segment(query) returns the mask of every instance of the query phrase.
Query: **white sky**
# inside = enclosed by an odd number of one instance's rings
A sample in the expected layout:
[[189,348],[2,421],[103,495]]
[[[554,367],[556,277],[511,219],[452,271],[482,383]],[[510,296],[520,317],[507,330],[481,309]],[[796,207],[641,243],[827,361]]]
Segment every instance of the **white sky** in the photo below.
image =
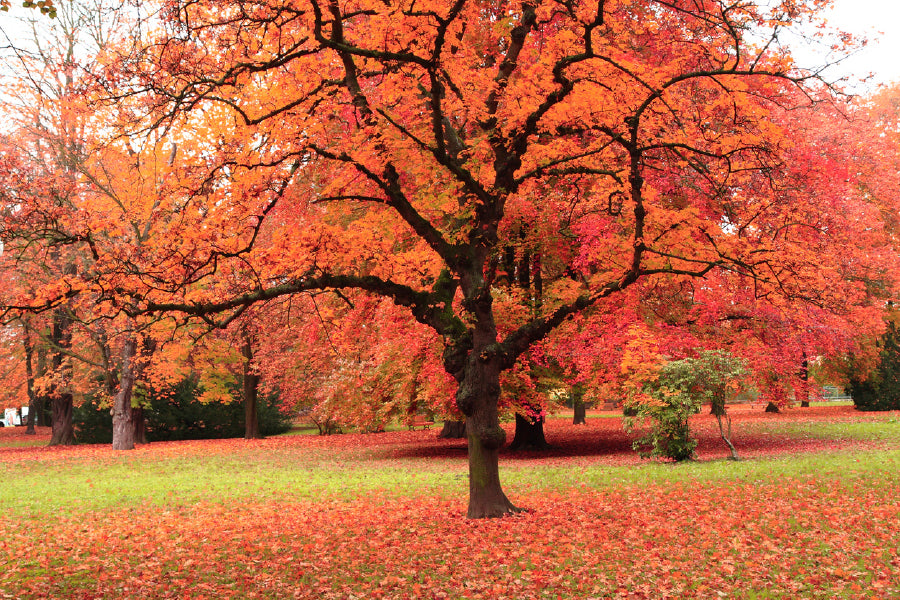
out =
[[[865,37],[869,40],[867,46],[859,52],[828,71],[829,78],[847,76],[858,79],[872,73],[872,80],[864,86],[854,87],[860,91],[871,90],[879,83],[900,82],[900,0],[834,0],[834,8],[824,14],[830,25],[840,30]],[[794,49],[799,62],[805,58],[805,50]]]
[[[833,8],[824,14],[830,26],[869,39],[868,45],[859,52],[826,71],[826,79],[833,80],[844,77],[850,77],[848,84],[855,91],[862,93],[873,90],[880,83],[900,82],[900,0],[833,0]],[[828,57],[826,52],[798,42],[790,44],[798,66],[809,67],[821,66],[835,57]],[[12,14],[33,16],[33,12],[18,7],[19,0],[13,0],[14,9],[8,13],[0,13],[0,31],[17,38],[21,24],[10,18]],[[864,84],[852,83],[870,74],[874,76]],[[5,35],[0,34],[0,47],[6,43]]]

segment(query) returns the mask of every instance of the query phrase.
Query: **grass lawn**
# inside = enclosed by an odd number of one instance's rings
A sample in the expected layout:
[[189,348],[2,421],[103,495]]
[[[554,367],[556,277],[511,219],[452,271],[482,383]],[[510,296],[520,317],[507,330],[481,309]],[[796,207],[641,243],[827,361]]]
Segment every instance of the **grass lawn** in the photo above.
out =
[[436,439],[437,429],[333,436],[287,435],[260,441],[233,440],[155,443],[130,452],[114,452],[106,446],[42,447],[16,429],[0,429],[0,598],[665,598],[898,598],[900,587],[900,413],[858,413],[846,406],[823,406],[770,415],[744,407],[734,408],[734,441],[744,461],[730,462],[711,415],[697,415],[692,425],[700,440],[697,461],[678,465],[640,460],[631,450],[617,415],[588,414],[588,426],[572,426],[570,418],[551,419],[545,427],[552,449],[542,453],[502,454],[501,475],[510,498],[526,512],[500,520],[468,521],[464,518],[467,487],[465,443]]

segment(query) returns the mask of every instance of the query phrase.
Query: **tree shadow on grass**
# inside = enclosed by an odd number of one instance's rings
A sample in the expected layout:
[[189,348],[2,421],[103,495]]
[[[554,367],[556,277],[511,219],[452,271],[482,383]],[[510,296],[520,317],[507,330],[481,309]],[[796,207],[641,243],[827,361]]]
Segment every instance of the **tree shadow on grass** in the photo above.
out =
[[[594,457],[632,457],[634,453],[631,446],[631,440],[620,428],[610,427],[610,423],[602,422],[593,427],[575,426],[570,423],[566,426],[552,425],[546,428],[547,439],[552,447],[541,450],[532,450],[510,451],[508,446],[501,450],[501,458],[510,461],[538,461],[557,458]],[[398,459],[407,458],[458,459],[467,457],[467,443],[465,439],[451,440],[438,439],[435,435],[423,436],[414,443],[405,443],[394,446],[380,448],[377,454],[381,457]],[[504,425],[507,432],[507,442],[511,441],[513,432],[511,425]]]

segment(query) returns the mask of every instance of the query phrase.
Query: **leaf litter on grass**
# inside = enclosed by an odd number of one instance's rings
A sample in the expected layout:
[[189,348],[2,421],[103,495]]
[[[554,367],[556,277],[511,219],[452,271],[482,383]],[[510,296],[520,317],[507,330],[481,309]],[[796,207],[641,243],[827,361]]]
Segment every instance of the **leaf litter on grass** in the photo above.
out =
[[[705,478],[702,464],[664,469],[687,477],[651,476],[644,480],[608,486],[596,473],[616,468],[631,472],[637,462],[595,438],[611,419],[596,419],[595,431],[550,420],[547,433],[558,450],[521,457],[505,454],[504,467],[514,501],[529,511],[503,520],[465,521],[464,480],[452,490],[368,489],[344,495],[329,478],[318,497],[292,495],[287,489],[268,494],[263,484],[247,495],[230,495],[225,485],[214,487],[221,496],[143,506],[130,503],[56,514],[18,514],[0,523],[0,598],[295,598],[890,598],[900,596],[899,485],[894,454],[854,472],[831,473],[817,467],[765,475],[770,463],[749,461],[728,478]],[[139,471],[149,462],[205,460],[233,455],[276,472],[291,460],[310,460],[307,468],[378,469],[397,463],[396,477],[402,479],[411,461],[460,471],[465,466],[454,453],[460,442],[438,442],[422,431],[364,436],[281,440],[152,444],[128,455],[129,466]],[[829,441],[850,461],[867,459],[866,447],[896,446],[896,440],[796,440],[796,448],[784,440],[774,446],[778,454],[827,450]],[[104,467],[125,459],[103,447],[37,453],[33,461],[58,465],[88,462],[102,481]],[[807,423],[875,418],[841,410],[803,416]],[[766,439],[789,440],[797,432],[770,427]],[[409,454],[450,454],[446,458],[410,459]],[[569,442],[593,450],[580,457]],[[556,478],[532,477],[542,469]],[[18,449],[12,462],[21,470]]]

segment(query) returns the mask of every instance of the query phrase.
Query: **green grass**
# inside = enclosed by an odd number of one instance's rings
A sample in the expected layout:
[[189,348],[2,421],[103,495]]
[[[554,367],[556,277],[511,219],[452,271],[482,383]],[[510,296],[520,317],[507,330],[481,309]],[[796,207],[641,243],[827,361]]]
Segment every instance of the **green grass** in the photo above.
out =
[[[183,506],[202,501],[227,502],[263,497],[335,497],[349,500],[374,492],[405,496],[423,494],[464,497],[467,485],[465,461],[421,458],[380,459],[369,449],[276,448],[236,446],[231,453],[175,456],[129,453],[105,455],[100,463],[82,458],[0,464],[0,504],[10,516],[41,513],[90,511],[149,504],[160,506]],[[676,464],[650,462],[622,466],[594,463],[571,466],[550,466],[538,461],[504,463],[500,472],[506,488],[512,493],[526,490],[588,486],[601,489],[651,485],[675,485],[687,482],[753,481],[770,482],[778,478],[826,475],[841,479],[874,477],[896,480],[900,471],[900,449],[802,454],[740,461],[718,460]],[[810,438],[900,440],[900,424],[892,420],[880,422],[795,423],[765,423],[772,435]]]
[[822,401],[811,401],[810,403],[811,407],[817,407],[840,406],[853,406],[854,404],[852,400],[842,400],[830,401],[824,400]]
[[47,444],[46,440],[35,440],[31,441],[0,442],[0,448],[15,448],[38,447],[46,446]]
[[423,466],[416,461],[400,461],[389,467],[323,459],[312,453],[236,452],[230,455],[160,458],[116,456],[99,465],[89,461],[73,460],[10,465],[0,463],[0,477],[5,481],[0,493],[0,503],[9,514],[50,513],[61,511],[77,512],[147,504],[181,506],[205,500],[223,502],[265,496],[287,495],[311,498],[333,496],[350,499],[374,491],[390,490],[398,494],[414,494],[424,490],[463,492],[456,472]]
[[706,484],[733,481],[760,483],[770,483],[788,478],[829,477],[848,482],[862,478],[876,477],[884,481],[900,481],[900,449],[875,451],[869,450],[819,453],[737,461],[722,459],[711,461],[695,461],[675,464],[671,463],[648,462],[635,466],[594,466],[581,469],[540,467],[528,469],[505,469],[502,474],[510,490],[518,487],[541,488],[568,488],[586,486],[598,489],[649,486],[663,486],[690,483]]
[[616,464],[591,457],[502,459],[501,477],[512,502],[533,510],[509,520],[471,523],[462,518],[468,485],[465,459],[455,458],[389,458],[389,436],[341,436],[319,440],[228,441],[150,446],[125,454],[102,447],[55,451],[14,450],[0,466],[0,504],[9,527],[0,547],[15,557],[16,570],[0,571],[0,598],[168,597],[291,598],[412,598],[411,582],[422,585],[424,598],[567,598],[634,597],[753,598],[897,597],[895,562],[898,545],[896,499],[900,484],[900,425],[893,414],[872,422],[749,421],[739,429],[779,444],[791,439],[869,440],[875,443],[848,449],[786,454],[737,462],[721,459],[676,464],[656,462]]
[[765,431],[772,435],[780,435],[794,438],[844,440],[879,440],[900,439],[900,421],[892,417],[888,417],[884,420],[876,421],[852,421],[834,422],[820,421],[798,422],[794,421],[781,423],[777,422],[768,422],[753,424],[742,424],[736,432],[737,436],[748,433]]

